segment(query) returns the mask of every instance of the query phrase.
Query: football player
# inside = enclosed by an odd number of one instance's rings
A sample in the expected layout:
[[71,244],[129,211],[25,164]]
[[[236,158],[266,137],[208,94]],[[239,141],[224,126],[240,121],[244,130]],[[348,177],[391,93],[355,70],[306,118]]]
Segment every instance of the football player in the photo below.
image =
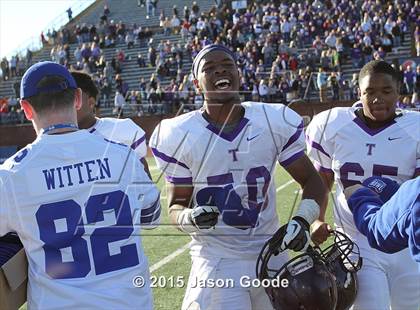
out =
[[[159,192],[146,174],[138,158],[128,146],[107,140],[100,136],[93,135],[84,130],[78,130],[76,110],[82,105],[82,93],[71,74],[64,66],[51,62],[40,62],[29,68],[22,78],[21,87],[21,105],[27,118],[32,122],[38,138],[5,162],[0,168],[0,236],[10,232],[17,232],[28,256],[28,309],[78,308],[83,309],[105,308],[110,309],[132,308],[141,305],[145,309],[152,309],[152,296],[148,280],[149,276],[147,259],[142,248],[139,225],[158,220],[160,213]],[[139,289],[133,286],[133,278],[142,276],[146,285]]]
[[[283,105],[252,102],[241,103],[239,95],[240,77],[232,52],[224,46],[212,44],[203,48],[194,60],[192,69],[195,85],[204,97],[204,108],[162,122],[155,128],[150,144],[159,168],[163,171],[166,177],[170,217],[173,224],[192,237],[191,245],[192,266],[182,309],[271,309],[271,304],[262,287],[257,288],[241,287],[239,278],[246,276],[255,279],[255,263],[262,246],[279,228],[276,207],[276,191],[274,181],[274,172],[277,160],[303,188],[303,198],[281,247],[297,250],[306,249],[310,238],[308,234],[309,226],[315,219],[323,219],[324,212],[318,208],[325,198],[326,191],[319,176],[306,155],[302,119],[298,114]],[[234,286],[212,287],[211,282],[232,278]],[[288,260],[285,255],[278,255],[279,267]]]
[[146,159],[147,149],[145,132],[129,118],[125,119],[109,118],[97,118],[94,111],[96,102],[97,102],[98,90],[90,75],[86,73],[78,71],[72,71],[71,73],[76,82],[78,87],[82,90],[82,105],[81,109],[77,111],[78,121],[78,125],[80,129],[86,129],[91,133],[101,135],[107,139],[125,144],[131,147],[139,157],[143,164],[150,178],[150,175]]
[[420,243],[418,237],[420,234],[420,177],[406,181],[399,189],[397,183],[387,178],[379,177],[372,177],[364,181],[362,185],[358,184],[347,188],[345,192],[349,207],[352,212],[356,226],[361,233],[366,236],[371,246],[381,251],[388,253],[396,253],[408,247],[414,260],[420,263]]
[[[362,269],[358,272],[359,290],[353,309],[410,309],[417,310],[420,303],[420,285],[418,269],[415,263],[411,260],[409,251],[405,250],[392,255],[385,254],[370,247],[366,238],[355,227],[352,214],[348,207],[343,191],[347,187],[360,183],[369,177],[385,175],[400,183],[420,174],[420,112],[396,111],[396,106],[399,96],[399,74],[385,61],[377,60],[368,63],[360,70],[359,79],[362,107],[334,108],[316,115],[306,130],[308,151],[323,179],[330,191],[335,180],[337,184],[334,211],[335,225],[359,245],[363,263]],[[323,228],[328,224],[318,221],[313,226],[313,240],[321,244],[328,236]]]

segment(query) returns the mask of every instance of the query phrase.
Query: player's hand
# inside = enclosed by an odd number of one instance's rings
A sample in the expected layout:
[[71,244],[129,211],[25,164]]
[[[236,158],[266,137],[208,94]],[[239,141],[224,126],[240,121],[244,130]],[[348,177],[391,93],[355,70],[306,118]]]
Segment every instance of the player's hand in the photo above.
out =
[[331,226],[328,223],[320,221],[321,220],[316,220],[311,226],[311,238],[313,242],[317,245],[319,245],[326,241],[330,234],[332,230]]
[[300,217],[294,217],[287,225],[286,233],[280,246],[280,250],[290,249],[296,251],[306,251],[310,243],[309,224],[307,221]]
[[218,217],[220,213],[217,207],[215,206],[195,206],[190,213],[190,219],[191,223],[199,229],[208,229],[213,227],[217,224],[218,220]]

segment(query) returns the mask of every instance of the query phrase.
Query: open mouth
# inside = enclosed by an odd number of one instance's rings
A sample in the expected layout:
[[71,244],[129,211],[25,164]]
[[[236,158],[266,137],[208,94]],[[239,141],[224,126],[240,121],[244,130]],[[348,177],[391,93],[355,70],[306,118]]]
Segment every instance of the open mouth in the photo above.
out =
[[214,83],[215,88],[219,90],[224,90],[230,87],[231,85],[231,84],[230,80],[226,79],[227,78],[223,78],[218,80]]

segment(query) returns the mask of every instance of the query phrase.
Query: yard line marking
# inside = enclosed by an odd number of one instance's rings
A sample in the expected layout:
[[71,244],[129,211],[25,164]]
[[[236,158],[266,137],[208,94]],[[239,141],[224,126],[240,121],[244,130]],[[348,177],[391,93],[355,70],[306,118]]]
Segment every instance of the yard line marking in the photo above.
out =
[[278,192],[285,188],[296,181],[293,180],[290,180],[284,184],[280,186],[276,189],[276,192]]
[[150,272],[152,273],[154,272],[174,259],[181,254],[189,247],[189,243],[186,244],[175,251],[171,254],[165,257],[161,260],[154,264],[150,267]]

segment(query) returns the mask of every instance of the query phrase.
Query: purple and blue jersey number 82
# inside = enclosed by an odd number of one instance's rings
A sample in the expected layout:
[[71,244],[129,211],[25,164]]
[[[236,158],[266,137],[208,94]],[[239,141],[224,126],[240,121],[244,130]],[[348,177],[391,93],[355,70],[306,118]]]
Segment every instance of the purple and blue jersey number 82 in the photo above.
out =
[[[55,279],[85,278],[92,269],[90,261],[91,256],[94,264],[95,275],[98,275],[138,265],[139,259],[136,244],[134,243],[121,246],[118,254],[110,254],[109,243],[128,239],[134,231],[131,209],[127,195],[121,191],[115,191],[89,197],[85,209],[87,223],[83,222],[81,206],[73,200],[68,200],[41,205],[36,213],[36,217],[40,233],[40,239],[44,242],[45,260],[45,269],[47,274]],[[90,236],[85,236],[85,225],[94,225],[104,220],[104,214],[114,211],[116,216],[116,224],[108,227],[99,227],[93,230]],[[63,259],[63,252],[67,252],[67,259]],[[72,259],[68,258],[71,252]],[[87,242],[90,242],[90,250]]]

